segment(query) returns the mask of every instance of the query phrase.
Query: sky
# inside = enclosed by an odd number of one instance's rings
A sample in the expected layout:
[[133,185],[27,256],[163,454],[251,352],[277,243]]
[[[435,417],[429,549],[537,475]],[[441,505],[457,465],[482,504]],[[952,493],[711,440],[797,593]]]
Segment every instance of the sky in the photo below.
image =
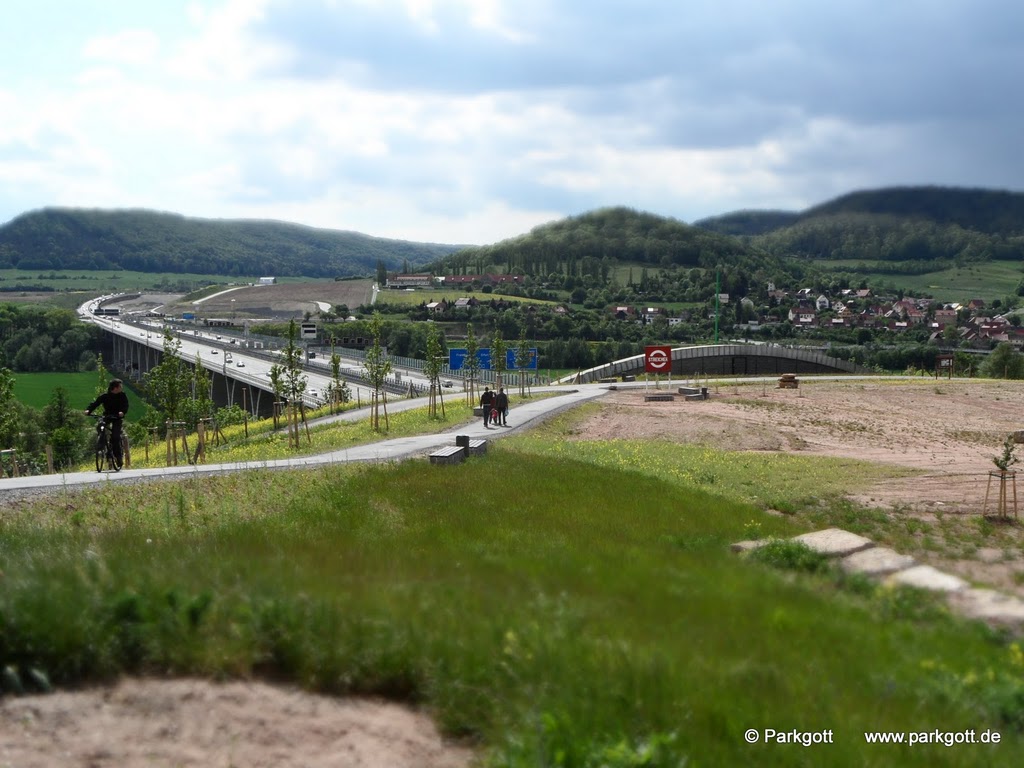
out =
[[625,206],[688,222],[745,209],[800,210],[853,191],[900,185],[936,185],[1024,191],[1024,88],[1024,5],[1014,0],[341,0],[6,0],[0,34],[0,224],[41,207],[141,208],[215,219],[269,219],[421,242],[485,244],[520,235],[541,224],[607,206]]

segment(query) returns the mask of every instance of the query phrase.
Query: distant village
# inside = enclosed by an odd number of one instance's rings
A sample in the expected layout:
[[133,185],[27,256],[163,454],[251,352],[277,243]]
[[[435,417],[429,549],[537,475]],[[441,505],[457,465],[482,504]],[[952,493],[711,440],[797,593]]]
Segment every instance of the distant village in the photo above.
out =
[[[987,348],[1007,341],[1019,349],[1024,348],[1024,332],[1018,316],[998,314],[981,299],[971,299],[964,303],[940,302],[930,298],[874,296],[869,289],[843,289],[835,297],[803,288],[793,292],[777,289],[773,283],[767,283],[768,308],[760,307],[747,296],[739,300],[743,308],[744,322],[735,324],[737,328],[751,331],[778,325],[786,319],[797,330],[855,329],[860,328],[897,333],[924,330],[929,332],[929,340]],[[518,285],[524,281],[523,275],[499,274],[433,276],[429,274],[395,274],[388,277],[386,288],[396,290],[452,287]],[[663,319],[670,327],[693,320],[693,310],[673,312],[661,307],[614,306],[607,309],[616,319],[626,322],[649,323]],[[471,308],[481,303],[476,298],[463,297],[450,302],[446,299],[426,303],[427,312],[442,312],[452,309]],[[728,307],[731,300],[729,294],[719,294],[717,302]],[[570,312],[566,306],[559,306],[553,311],[564,314]]]

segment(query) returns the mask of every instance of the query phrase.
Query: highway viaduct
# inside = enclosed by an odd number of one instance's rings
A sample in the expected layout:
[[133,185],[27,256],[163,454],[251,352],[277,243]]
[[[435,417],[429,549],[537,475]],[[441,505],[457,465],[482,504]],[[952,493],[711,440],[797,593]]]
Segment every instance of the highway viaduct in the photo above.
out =
[[[187,365],[194,366],[198,360],[211,377],[211,397],[218,407],[238,405],[257,417],[272,416],[275,399],[269,374],[271,366],[282,364],[280,350],[266,348],[263,344],[213,329],[193,329],[171,328],[171,333],[180,344],[180,356]],[[160,323],[130,320],[118,317],[89,318],[109,333],[109,344],[105,358],[105,364],[129,380],[138,381],[163,360],[164,328]],[[308,385],[303,399],[309,407],[323,404],[325,392],[332,382],[331,370],[328,361],[318,358],[302,364]],[[342,379],[348,383],[354,402],[368,403],[372,392],[364,380],[361,361],[343,358],[340,373]],[[399,374],[392,376],[386,388],[394,396],[409,395],[410,381]]]

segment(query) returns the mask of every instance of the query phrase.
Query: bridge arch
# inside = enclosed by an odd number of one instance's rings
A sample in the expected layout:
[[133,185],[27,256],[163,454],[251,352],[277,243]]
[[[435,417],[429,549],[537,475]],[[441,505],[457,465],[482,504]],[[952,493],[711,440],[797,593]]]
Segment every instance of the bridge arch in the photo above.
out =
[[[827,355],[823,351],[772,345],[721,344],[681,347],[672,349],[671,374],[679,376],[762,376],[786,373],[806,374],[827,373],[863,373],[868,371],[852,363]],[[587,383],[620,376],[643,374],[645,355],[641,354],[592,368],[562,379],[559,383]]]

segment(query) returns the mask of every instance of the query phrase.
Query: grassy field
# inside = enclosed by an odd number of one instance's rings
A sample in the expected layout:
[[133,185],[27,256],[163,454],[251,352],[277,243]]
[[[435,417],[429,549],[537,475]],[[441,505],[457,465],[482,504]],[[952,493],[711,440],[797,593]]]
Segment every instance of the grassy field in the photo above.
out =
[[188,273],[146,273],[123,270],[113,271],[59,270],[42,271],[34,270],[1,269],[0,274],[0,288],[25,285],[49,288],[58,291],[81,291],[94,294],[148,290],[179,290],[183,288],[196,289],[212,284],[246,283],[258,281],[258,277],[205,275]]
[[[15,373],[14,396],[24,404],[37,409],[42,409],[49,403],[53,393],[59,387],[63,387],[68,393],[70,404],[77,409],[83,409],[95,398],[100,380],[96,372],[82,372],[78,373]],[[134,421],[141,417],[143,410],[141,397],[128,381],[125,386],[132,406],[128,414],[128,421]],[[113,375],[103,377],[106,383]]]
[[[928,294],[941,301],[965,303],[973,298],[981,298],[990,303],[995,299],[1001,299],[1015,294],[1018,285],[1024,276],[1020,265],[1010,262],[998,261],[974,264],[961,268],[955,268],[919,275],[893,275],[885,273],[857,273],[856,278],[863,278],[876,285],[890,285],[920,294]],[[834,271],[841,271],[847,267],[861,265],[865,262],[854,260],[814,260],[817,266]]]
[[[297,472],[248,472],[184,482],[103,486],[5,510],[0,519],[0,662],[28,682],[42,674],[58,685],[105,680],[127,673],[269,678],[337,694],[373,694],[418,704],[434,714],[447,733],[472,740],[489,766],[635,767],[696,765],[945,766],[1017,765],[1024,742],[1024,653],[996,633],[954,620],[926,594],[881,588],[839,574],[793,548],[775,547],[765,563],[738,559],[727,546],[738,539],[800,532],[793,519],[762,513],[763,504],[847,516],[833,499],[846,487],[883,470],[855,462],[749,455],[743,474],[733,470],[737,455],[661,444],[607,443],[569,451],[563,443],[578,416],[569,413],[526,435],[492,443],[486,456],[455,467],[435,467],[422,460]],[[865,743],[864,731],[960,732],[999,732],[1001,744],[889,746]],[[831,733],[832,744],[746,743],[746,729]]]

